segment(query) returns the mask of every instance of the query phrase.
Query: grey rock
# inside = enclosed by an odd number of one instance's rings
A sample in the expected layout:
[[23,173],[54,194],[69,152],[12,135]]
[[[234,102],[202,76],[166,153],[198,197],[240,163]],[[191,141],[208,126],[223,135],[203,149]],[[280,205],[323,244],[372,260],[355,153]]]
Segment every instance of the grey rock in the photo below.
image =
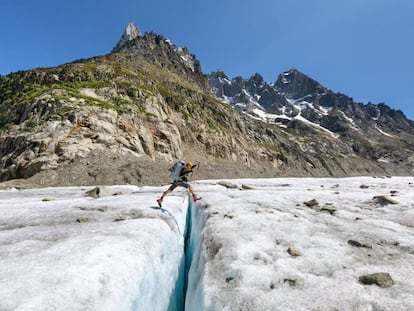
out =
[[314,207],[319,205],[319,202],[315,199],[311,199],[313,200],[306,201],[302,203],[308,207]]
[[219,185],[223,186],[227,188],[234,189],[238,189],[238,185],[232,183],[227,181],[219,181],[218,184]]
[[289,284],[289,286],[293,286],[292,287],[296,286],[297,280],[298,279],[294,279],[286,278],[282,280],[284,281],[282,282]]
[[329,204],[325,204],[321,209],[321,211],[325,211],[331,214],[332,216],[336,211],[336,209],[333,205]]
[[76,222],[80,223],[89,222],[89,218],[85,217],[80,217],[76,219]]
[[118,217],[114,219],[114,222],[125,221],[126,219],[126,217],[122,216],[118,216]]
[[395,283],[390,274],[388,273],[373,273],[375,274],[371,274],[360,276],[359,279],[360,283],[367,285],[371,285],[373,284],[377,285],[382,288],[387,288],[392,287]]
[[372,248],[372,244],[371,243],[367,243],[361,242],[354,240],[348,240],[347,243],[352,246],[358,247],[367,248],[371,249]]
[[383,205],[394,204],[398,204],[398,202],[392,199],[385,195],[376,195],[378,196],[374,196],[373,199],[376,204]]
[[99,198],[100,194],[100,188],[98,187],[96,187],[92,189],[85,192],[85,196],[87,196],[95,198]]
[[287,250],[287,251],[289,254],[290,255],[293,257],[303,256],[302,255],[300,251],[290,247]]
[[254,189],[254,187],[250,185],[246,184],[242,184],[241,187],[241,188],[245,190],[249,190]]
[[133,22],[130,22],[127,26],[119,41],[113,51],[119,50],[127,44],[128,42],[133,40],[141,36],[141,32],[139,30],[134,24]]

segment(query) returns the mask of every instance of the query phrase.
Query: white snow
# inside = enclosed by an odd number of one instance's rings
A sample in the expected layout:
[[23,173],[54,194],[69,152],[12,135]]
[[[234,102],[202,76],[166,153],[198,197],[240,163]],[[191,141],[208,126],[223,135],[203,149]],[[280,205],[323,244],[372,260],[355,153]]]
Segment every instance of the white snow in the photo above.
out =
[[376,161],[386,163],[390,163],[390,161],[384,158],[380,158]]
[[[259,109],[263,111],[265,111],[265,109],[259,104],[258,99],[256,101],[256,98],[251,95],[245,90],[243,88],[242,92],[248,100],[249,103],[255,106]],[[242,103],[245,104],[247,103]]]
[[376,121],[379,120],[379,119],[381,115],[381,111],[376,107],[375,106],[376,113],[377,111],[377,116],[376,117],[372,117],[372,120]]
[[312,94],[308,94],[304,96],[300,98],[299,98],[292,100],[294,99],[288,99],[288,101],[295,105],[307,105],[311,104],[303,99],[309,98],[312,98],[313,96]]
[[265,119],[268,114],[264,111],[260,109],[256,108],[255,107],[252,111],[253,113],[263,119]]
[[324,115],[329,115],[329,113],[332,109],[332,107],[326,107],[320,106],[319,111]]
[[[414,177],[375,178],[361,177],[356,178],[292,178],[227,180],[239,186],[233,190],[220,185],[218,179],[193,182],[194,189],[203,199],[192,205],[191,236],[187,245],[187,262],[191,261],[185,310],[414,310]],[[90,187],[74,187],[0,191],[0,310],[179,310],[184,302],[178,288],[183,284],[184,236],[188,202],[186,192],[179,188],[165,198],[162,211],[154,201],[167,187],[101,186],[101,197],[97,199],[83,196]],[[358,279],[362,274],[388,272],[396,283],[389,288],[361,284]],[[372,197],[385,194],[395,200],[396,204],[380,204]],[[373,248],[355,247],[346,243],[350,239],[371,244]],[[310,208],[302,203],[316,198],[320,205]],[[294,258],[287,251],[289,247],[302,254]],[[322,208],[336,208],[332,215]]]
[[394,138],[395,136],[388,133],[387,133],[379,128],[377,124],[375,124],[375,128],[382,134],[389,137]]
[[219,78],[219,81],[222,83],[226,83],[227,85],[231,85],[232,83],[229,79],[225,78]]
[[[0,191],[0,310],[167,310],[178,275],[178,268],[183,256],[183,235],[186,208],[182,196],[171,196],[168,201],[168,211],[157,210],[154,199],[156,195],[150,187],[139,191],[137,187],[124,187],[108,187],[112,194],[121,191],[122,195],[104,197],[97,199],[83,196],[85,189],[79,188],[53,188],[17,191]],[[75,220],[88,217],[89,221],[79,223]]]
[[[208,203],[206,221],[204,227],[203,259],[206,263],[203,280],[198,284],[204,288],[204,310],[297,310],[412,310],[414,306],[414,199],[413,178],[394,178],[389,179],[359,178],[335,179],[284,179],[235,181],[253,186],[254,190],[220,189],[212,182],[209,190],[206,186],[202,195]],[[396,284],[388,289],[359,284],[358,279],[360,275],[378,272],[389,272]],[[399,191],[394,198],[399,204],[386,206],[377,204],[373,197],[381,194],[390,195],[390,191]],[[346,242],[351,239],[372,244],[372,249],[353,247]],[[316,198],[320,205],[315,208],[306,207],[303,202]],[[292,257],[286,251],[290,247],[302,252],[302,256]],[[333,206],[337,210],[333,215],[320,209],[326,206]],[[367,189],[359,187],[366,184]]]
[[190,68],[194,73],[195,69],[193,58],[192,56],[187,54],[184,54],[180,56],[183,61],[185,62],[186,66]]
[[349,122],[349,126],[353,129],[358,132],[361,132],[361,130],[356,124],[354,120],[346,115],[343,111],[339,111],[345,119]]
[[302,108],[303,104],[304,105],[308,106],[310,104],[306,102],[301,102],[301,104],[300,105],[296,104],[300,111],[299,114],[294,117],[294,119],[299,120],[304,123],[309,125],[326,133],[332,137],[336,139],[339,138],[339,135],[335,133],[320,125],[312,122],[305,118],[301,116]]
[[[301,111],[305,108],[309,107],[313,109],[317,113],[320,115],[328,115],[332,108],[320,107],[316,108],[313,104],[303,100],[307,98],[314,96],[309,94],[297,99],[287,99],[288,102],[294,106],[299,109],[299,114],[294,117],[293,118],[309,125],[336,139],[341,135],[336,134],[328,129],[301,116]],[[274,123],[280,127],[286,128],[286,126],[275,121],[276,118],[289,120],[293,119],[285,114],[280,115],[268,113],[266,111],[259,103],[260,96],[256,95],[252,96],[247,91],[243,89],[242,91],[249,104],[253,105],[257,108],[254,108],[249,111],[245,111],[245,114],[252,118],[256,120],[260,120],[266,122]],[[243,110],[247,109],[247,102],[235,102],[234,97],[228,97],[222,94],[222,98],[225,103],[233,105]],[[231,80],[219,78],[222,83],[231,84]],[[283,107],[282,111],[285,112],[286,108],[287,107]]]

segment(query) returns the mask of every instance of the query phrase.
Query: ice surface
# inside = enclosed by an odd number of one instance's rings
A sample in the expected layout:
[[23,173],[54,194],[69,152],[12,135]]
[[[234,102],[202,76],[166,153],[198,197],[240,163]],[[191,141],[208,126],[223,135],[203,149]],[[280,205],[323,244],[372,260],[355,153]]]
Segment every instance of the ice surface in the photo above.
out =
[[170,304],[178,274],[178,266],[183,255],[183,235],[186,210],[182,195],[168,197],[168,211],[160,210],[155,203],[156,193],[150,187],[142,191],[136,187],[108,187],[105,192],[111,192],[118,195],[95,199],[83,196],[87,188],[56,188],[16,191],[0,191],[0,310],[166,310]]
[[[414,310],[414,178],[406,177],[378,178],[362,177],[358,178],[292,178],[227,180],[239,186],[234,190],[220,185],[218,180],[197,181],[193,183],[195,191],[204,198],[192,207],[192,234],[186,245],[191,261],[185,310],[256,310]],[[111,186],[101,188],[101,197],[97,199],[83,196],[90,187],[47,188],[41,189],[0,191],[0,310],[177,310],[183,304],[179,289],[183,263],[185,223],[188,203],[187,194],[179,188],[165,198],[163,209],[156,207],[155,200],[166,187]],[[388,271],[396,284],[389,288],[361,284],[358,280],[361,275]],[[398,203],[393,204],[373,198],[380,195],[387,196]],[[351,239],[372,247],[358,247],[348,244]],[[303,203],[315,199],[320,203],[312,208]],[[289,248],[300,254],[295,257],[288,253]]]
[[[202,248],[201,260],[206,262],[202,277],[198,285],[203,293],[204,310],[407,310],[414,310],[414,197],[413,178],[366,178],[326,179],[301,179],[245,180],[236,182],[241,188],[242,183],[254,188],[250,190],[226,189],[219,190],[212,180],[210,187],[204,186],[202,195],[208,204],[205,209],[204,238]],[[364,285],[358,282],[359,276],[378,272],[389,272],[396,284],[390,288],[381,288],[375,285]],[[379,195],[391,196],[398,204],[381,204],[372,198]],[[356,247],[348,244],[348,240],[355,240],[373,247]],[[316,198],[320,205],[311,208],[302,203]],[[290,247],[302,255],[294,257],[287,252]]]

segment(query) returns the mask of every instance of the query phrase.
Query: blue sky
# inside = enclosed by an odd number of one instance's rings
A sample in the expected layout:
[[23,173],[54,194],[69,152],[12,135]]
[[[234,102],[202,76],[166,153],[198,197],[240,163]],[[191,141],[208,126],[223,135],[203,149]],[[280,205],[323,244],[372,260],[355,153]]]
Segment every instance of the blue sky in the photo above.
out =
[[292,68],[296,68],[335,92],[345,93],[359,102],[385,103],[393,108],[402,110],[410,119],[414,120],[414,4],[413,0],[193,0],[73,0],[69,1],[49,0],[1,0],[0,13],[0,74],[32,68],[53,66],[79,59],[109,53],[114,46],[130,20],[143,32],[153,31],[166,37],[179,46],[187,46],[190,52],[197,56],[205,73],[221,69],[231,78],[235,76],[249,77],[257,72],[268,82],[274,82],[280,72]]

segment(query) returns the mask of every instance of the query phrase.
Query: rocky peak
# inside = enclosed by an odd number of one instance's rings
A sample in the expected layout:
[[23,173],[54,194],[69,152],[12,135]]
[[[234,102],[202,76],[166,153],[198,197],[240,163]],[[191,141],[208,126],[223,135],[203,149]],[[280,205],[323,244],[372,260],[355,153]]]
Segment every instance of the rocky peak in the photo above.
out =
[[259,92],[265,88],[267,87],[267,83],[265,82],[263,78],[260,74],[257,73],[253,75],[246,81],[245,80],[245,85],[246,89],[250,92]]
[[136,38],[141,36],[141,33],[139,29],[135,26],[133,22],[129,22],[127,26],[119,41],[113,50],[118,50],[125,46],[126,43],[135,39]]
[[217,70],[219,71],[209,73],[208,76],[212,78],[210,79],[225,79],[229,80],[228,76],[227,76],[223,70]]
[[243,110],[252,112],[256,109],[262,110],[271,113],[281,113],[279,109],[288,104],[285,98],[279,95],[273,86],[267,83],[260,74],[256,73],[247,79],[240,77],[241,76],[230,79],[221,71],[208,74],[210,88],[214,94],[218,97],[226,100],[230,105],[235,106]]
[[[354,102],[353,98],[339,92],[335,93],[322,85],[317,81],[295,69],[291,69],[280,74],[275,84],[277,91],[289,100],[299,104],[302,103],[310,103],[302,112],[302,116],[313,122],[315,122],[336,132],[339,121],[343,125],[348,122],[348,127],[351,128],[358,124],[362,128],[366,128],[368,123],[376,124],[392,131],[401,130],[412,133],[412,124],[401,111],[397,111],[384,104],[374,105],[370,104],[366,105]],[[329,110],[330,117],[321,115],[326,114],[325,110]],[[334,125],[331,121],[326,122],[332,118],[336,120]]]
[[250,77],[250,80],[254,81],[258,83],[263,83],[265,82],[263,77],[258,73],[256,73]]
[[320,83],[304,74],[295,69],[291,69],[280,74],[275,84],[276,87],[279,92],[282,93],[287,97],[293,99],[297,99],[302,98],[311,94],[325,94],[327,89],[323,87]]
[[[327,135],[335,139],[341,138],[351,142],[350,146],[358,155],[376,160],[380,159],[386,161],[400,161],[402,153],[407,157],[407,151],[413,146],[411,142],[414,129],[414,123],[408,120],[401,111],[396,111],[384,104],[377,105],[357,103],[350,97],[341,93],[335,93],[322,85],[317,81],[295,69],[290,69],[280,74],[275,84],[267,83],[258,73],[247,79],[237,77],[229,79],[222,73],[209,74],[209,83],[214,94],[253,117],[286,128],[293,129],[302,135],[323,136]],[[389,151],[396,146],[400,144],[399,151]]]
[[146,32],[143,36],[139,35],[130,37],[132,39],[124,40],[122,38],[127,38],[126,34],[129,27],[131,32],[136,34],[137,32],[132,30],[134,26],[130,23],[127,28],[120,41],[112,51],[112,53],[118,54],[118,61],[123,62],[128,59],[138,63],[139,58],[143,57],[147,61],[189,79],[196,81],[201,88],[206,89],[208,88],[206,78],[202,72],[201,66],[199,61],[194,54],[190,54],[187,47],[178,47],[170,40],[161,35],[151,32]]

